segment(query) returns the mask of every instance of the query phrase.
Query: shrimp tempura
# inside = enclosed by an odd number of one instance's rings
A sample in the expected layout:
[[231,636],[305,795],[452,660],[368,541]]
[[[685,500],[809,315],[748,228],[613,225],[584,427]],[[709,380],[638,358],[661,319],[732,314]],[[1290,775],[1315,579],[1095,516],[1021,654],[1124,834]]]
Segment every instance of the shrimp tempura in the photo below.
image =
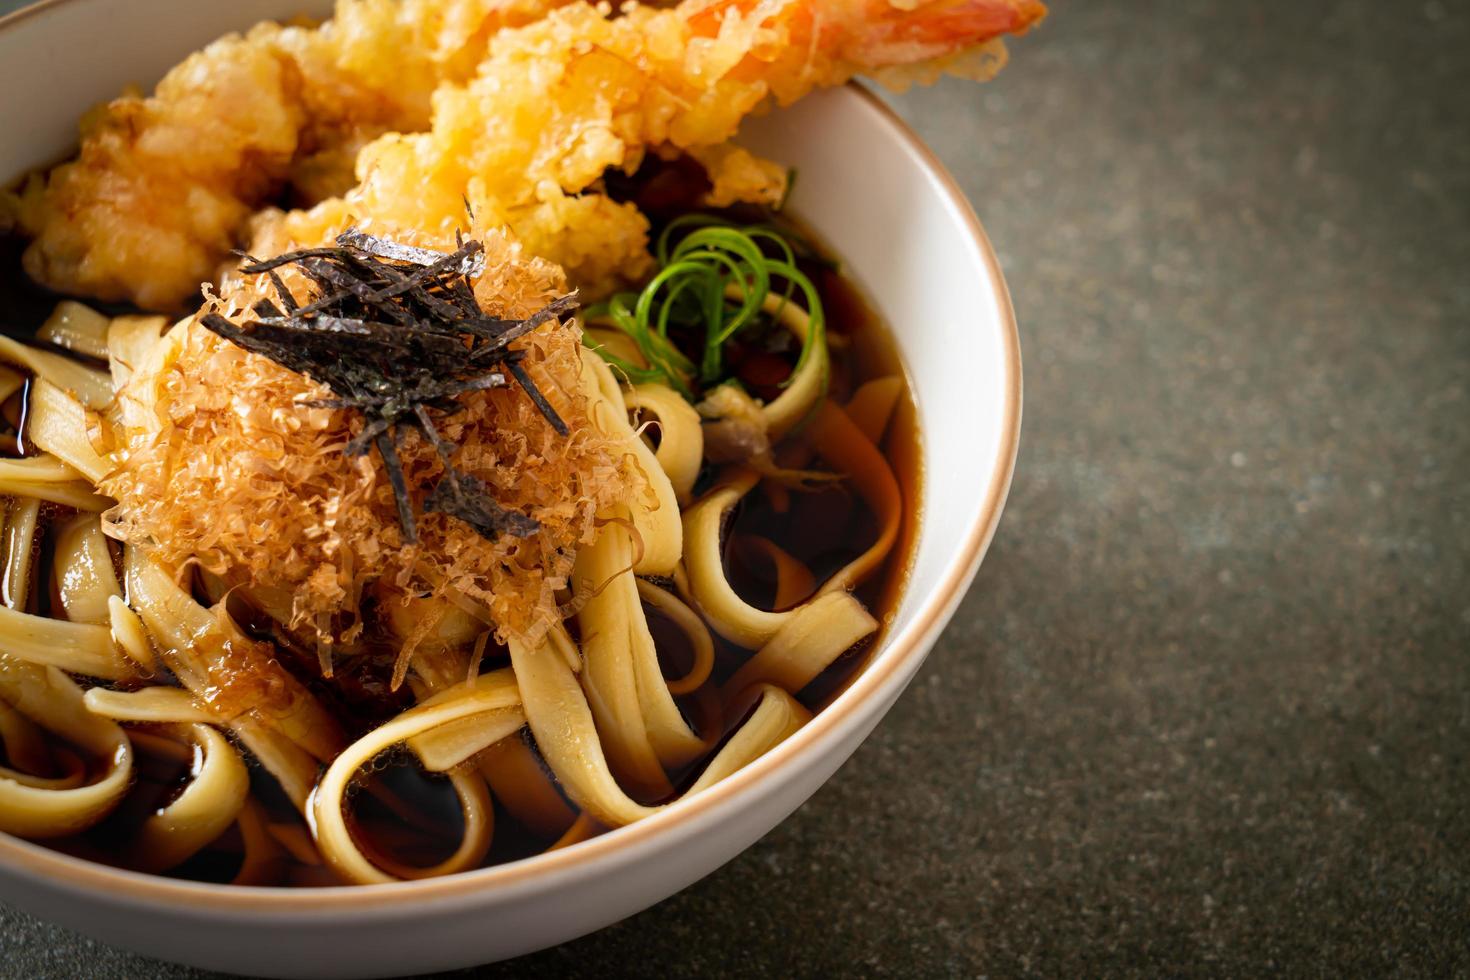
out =
[[669,11],[636,6],[615,19],[584,3],[561,7],[531,25],[497,34],[473,81],[436,92],[432,128],[423,134],[384,138],[365,148],[358,161],[363,182],[347,195],[304,213],[264,216],[256,224],[256,251],[268,254],[294,243],[312,243],[346,219],[420,227],[442,233],[464,221],[466,199],[479,219],[507,226],[532,254],[558,262],[586,297],[599,297],[643,277],[649,269],[646,219],[632,203],[617,203],[598,189],[606,169],[635,170],[646,152],[688,152],[710,169],[712,204],[779,202],[785,187],[785,170],[728,144],[743,118],[771,99],[786,105],[818,86],[836,85],[861,72],[876,73],[890,81],[932,78],[944,69],[985,79],[1005,61],[998,35],[1024,30],[1045,13],[1037,0],[939,0],[902,4],[888,0],[687,0]]
[[[743,118],[768,102],[790,103],[812,89],[865,73],[891,84],[931,80],[942,72],[988,79],[1005,63],[1001,35],[1023,32],[1046,14],[1040,0],[688,0],[663,11],[628,3],[616,16],[608,5],[528,0],[341,0],[337,26],[314,31],[264,25],[245,37],[220,41],[173,71],[152,100],[120,99],[85,127],[82,157],[25,195],[22,229],[38,237],[25,257],[31,275],[60,290],[160,307],[178,306],[241,239],[259,256],[320,242],[351,219],[365,228],[416,228],[440,237],[466,221],[467,201],[478,223],[507,228],[529,253],[559,263],[587,299],[602,295],[647,273],[647,220],[633,207],[601,193],[606,169],[635,170],[646,153],[687,154],[706,166],[712,185],[706,204],[776,203],[785,189],[784,169],[728,143]],[[345,161],[365,142],[357,158],[358,186],[307,211],[250,213],[288,178],[314,200],[341,189]],[[417,25],[400,47],[391,43],[406,21]],[[403,135],[424,126],[432,88],[431,130]]]

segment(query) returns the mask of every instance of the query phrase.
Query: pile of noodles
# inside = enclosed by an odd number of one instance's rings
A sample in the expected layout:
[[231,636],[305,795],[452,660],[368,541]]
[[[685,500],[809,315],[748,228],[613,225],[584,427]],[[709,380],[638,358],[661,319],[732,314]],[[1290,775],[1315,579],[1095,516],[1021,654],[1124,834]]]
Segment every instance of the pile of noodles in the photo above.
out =
[[[310,406],[331,393],[305,377],[218,338],[191,317],[173,328],[119,393],[116,467],[99,486],[118,503],[108,514],[110,532],[171,569],[192,562],[274,605],[288,628],[328,644],[351,644],[364,629],[363,606],[427,598],[448,600],[427,608],[458,610],[484,622],[503,643],[514,637],[531,643],[561,618],[555,593],[566,588],[577,548],[593,540],[597,513],[646,489],[637,463],[587,419],[587,400],[581,389],[581,335],[575,324],[547,324],[516,344],[527,353],[523,365],[571,429],[560,436],[517,386],[474,392],[440,425],[444,436],[457,447],[455,466],[488,483],[500,505],[535,518],[541,529],[527,538],[503,535],[489,542],[467,525],[438,513],[423,515],[418,543],[405,543],[391,487],[377,453],[352,457],[341,450],[363,425],[360,412]],[[526,256],[495,232],[479,232],[489,256],[474,291],[488,314],[513,318],[527,317],[565,290],[557,268]],[[420,496],[444,471],[440,457],[417,432],[409,432],[398,449],[410,485]],[[210,306],[233,317],[264,297],[260,281],[230,281]],[[419,616],[402,665],[420,641],[441,624]],[[287,272],[289,286],[305,295],[298,273]],[[406,232],[399,237],[425,245],[438,244]]]
[[[651,815],[678,796],[701,792],[780,743],[811,717],[795,696],[881,624],[851,592],[879,572],[897,543],[902,514],[900,487],[878,447],[902,384],[896,376],[869,380],[842,407],[826,396],[828,349],[820,342],[780,395],[752,407],[752,420],[777,441],[806,426],[789,447],[840,472],[878,523],[877,539],[822,582],[777,546],[776,610],[753,607],[738,594],[723,569],[723,537],[735,507],[762,482],[755,463],[727,467],[697,500],[691,492],[707,447],[699,412],[662,383],[625,388],[599,354],[581,344],[578,326],[548,324],[518,340],[538,386],[576,434],[556,439],[524,388],[493,389],[442,425],[459,443],[451,463],[489,484],[498,502],[544,522],[533,538],[492,542],[428,515],[417,546],[404,544],[380,459],[349,462],[341,450],[361,422],[317,404],[323,389],[216,339],[189,317],[161,336],[164,318],[91,316],[87,345],[107,357],[112,377],[56,354],[0,338],[0,360],[34,373],[25,434],[43,455],[2,462],[0,481],[14,498],[4,539],[9,590],[0,611],[7,647],[0,655],[0,830],[32,837],[66,837],[108,820],[129,795],[136,751],[196,760],[184,789],[130,832],[120,863],[147,870],[174,869],[236,825],[245,854],[236,882],[269,880],[286,858],[336,880],[374,883],[478,867],[491,848],[494,798],[554,848]],[[399,640],[394,679],[418,703],[359,733],[331,708],[340,683],[319,687],[294,675],[271,644],[248,636],[223,600],[208,609],[180,582],[193,561],[222,576],[278,623],[379,634],[381,624],[363,624],[370,602],[410,606],[379,639]],[[455,854],[429,867],[396,861],[354,830],[352,791],[386,791],[358,774],[401,745],[430,773],[441,773],[458,797],[464,825]],[[489,311],[521,316],[543,306],[559,280],[483,231],[492,270],[473,284]],[[35,614],[24,593],[45,499],[78,509],[53,542],[54,617]],[[272,822],[252,796],[241,749],[271,775],[307,824]],[[694,659],[684,676],[666,679],[645,606],[655,608],[686,636]],[[820,321],[777,293],[766,293],[762,306],[798,344],[818,335]],[[43,729],[98,762],[55,777]],[[405,444],[403,455],[413,487],[439,474],[427,447]],[[751,653],[728,678],[715,674],[714,633]],[[231,280],[209,306],[234,315],[262,294]],[[109,528],[126,539],[118,577],[99,516],[109,503],[93,487],[118,495]],[[503,635],[510,665],[480,672],[488,626]],[[452,615],[468,617],[472,630],[440,638],[434,656],[413,656]],[[658,448],[645,445],[629,417],[636,408],[659,422]],[[6,367],[0,378],[17,393],[23,376]],[[676,779],[700,762],[699,775],[680,792]],[[332,645],[322,645],[323,670],[331,672]]]

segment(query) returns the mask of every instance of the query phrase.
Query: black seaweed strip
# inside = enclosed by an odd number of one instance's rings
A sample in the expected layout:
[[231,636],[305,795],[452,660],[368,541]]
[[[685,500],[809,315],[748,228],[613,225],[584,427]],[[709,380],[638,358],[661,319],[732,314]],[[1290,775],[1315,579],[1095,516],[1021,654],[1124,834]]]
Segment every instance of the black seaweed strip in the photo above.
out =
[[406,484],[406,480],[396,448],[396,436],[392,433],[385,431],[378,434],[375,441],[380,454],[383,459],[395,497],[399,518],[407,543],[416,544],[418,539],[416,524],[411,501]]
[[251,259],[250,264],[241,266],[240,272],[249,275],[265,273],[290,264],[299,264],[304,260],[310,258],[336,258],[341,256],[343,249],[337,247],[325,246],[297,250],[280,254],[269,259],[261,260],[254,259],[244,253],[237,253]]
[[[420,266],[431,266],[441,261],[445,253],[395,242],[365,233],[355,228],[348,228],[336,238],[337,245],[369,254],[377,258],[406,262]],[[465,263],[473,269],[478,263]],[[457,236],[457,243],[462,245],[462,240]]]
[[569,435],[569,428],[550,403],[539,390],[527,372],[520,364],[519,359],[506,361],[508,368],[542,414],[557,433],[564,437]]
[[407,326],[413,325],[416,321],[412,315],[397,305],[385,302],[378,291],[333,263],[317,258],[308,258],[301,263],[302,268],[315,273],[343,292],[324,296],[300,308],[297,312],[302,317],[325,310],[330,306],[340,303],[349,295],[366,305]]
[[[456,233],[456,251],[441,254],[348,230],[333,248],[300,249],[263,262],[245,254],[244,274],[268,274],[281,303],[260,299],[253,308],[258,320],[238,325],[214,312],[201,318],[205,326],[222,337],[329,387],[336,397],[302,404],[358,410],[365,415],[365,427],[344,449],[359,456],[376,445],[388,474],[406,541],[418,541],[412,503],[396,445],[404,427],[418,428],[445,461],[445,474],[424,505],[465,522],[487,538],[504,533],[527,535],[540,526],[533,518],[499,506],[486,483],[449,465],[451,447],[439,432],[430,409],[447,417],[464,409],[458,396],[507,384],[506,373],[487,370],[498,364],[514,376],[549,423],[564,436],[570,431],[519,363],[525,352],[508,350],[510,342],[575,308],[576,293],[556,299],[524,321],[487,317],[475,299],[471,275],[484,268],[483,246]],[[274,270],[292,262],[317,286],[318,296],[301,307]]]
[[576,308],[578,294],[575,290],[570,293],[553,301],[529,318],[508,328],[485,345],[475,350],[473,357],[478,360],[487,358],[504,350],[509,343],[521,337],[547,322]]
[[[344,449],[344,453],[349,456],[360,456],[367,452],[369,445],[374,444],[379,436],[383,434],[393,423],[387,419],[379,418],[370,421],[359,434],[350,441]],[[352,402],[351,398],[342,400]]]
[[447,254],[441,261],[418,270],[406,277],[404,281],[378,291],[374,298],[375,302],[393,298],[429,278],[451,272],[466,257],[483,250],[479,242],[470,242],[455,252]]

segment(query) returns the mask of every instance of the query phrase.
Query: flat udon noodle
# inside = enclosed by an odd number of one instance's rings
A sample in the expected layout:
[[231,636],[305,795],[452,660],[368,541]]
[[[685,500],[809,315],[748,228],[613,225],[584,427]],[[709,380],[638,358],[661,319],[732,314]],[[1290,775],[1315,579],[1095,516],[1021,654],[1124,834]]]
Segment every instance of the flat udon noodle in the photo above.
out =
[[[512,643],[511,658],[529,725],[537,743],[565,790],[589,815],[607,826],[622,826],[658,812],[663,806],[647,806],[627,796],[610,770],[587,698],[566,662],[549,638],[534,649]],[[713,759],[685,795],[697,794],[771,749],[810,720],[810,713],[786,692],[769,684],[750,690],[755,706],[742,726]]]
[[[318,763],[336,757],[343,743],[339,727],[309,693],[269,659],[260,658],[260,651],[238,642],[217,616],[202,608],[165,571],[132,546],[124,550],[128,594],[163,664],[204,709],[215,715],[267,769],[297,807],[303,809],[316,779]],[[229,692],[230,683],[245,683],[251,690]]]
[[249,780],[246,768],[236,748],[211,724],[194,723],[163,726],[162,730],[171,737],[188,744],[197,754],[188,784],[164,807],[149,815],[130,844],[125,860],[129,866],[141,871],[165,871],[182,863],[216,839],[237,820],[245,805],[249,791]]
[[[65,673],[116,679],[135,677],[134,666],[113,649],[105,627],[92,623],[55,620],[20,611],[27,602],[41,501],[47,500],[93,511],[91,487],[78,471],[53,456],[0,462],[0,490],[10,495],[5,532],[4,606],[0,606],[0,632],[6,652],[0,654],[0,702],[5,703],[8,723],[0,726],[11,767],[0,767],[0,830],[36,838],[65,836],[86,829],[105,817],[125,795],[132,776],[133,752],[125,732],[113,722],[85,711],[82,690]],[[0,356],[35,374],[39,382],[68,383],[93,395],[106,386],[105,378],[77,363],[3,338]],[[35,775],[46,763],[36,734],[42,729],[96,760],[95,767],[76,760],[71,772],[56,778]],[[85,591],[105,589],[103,578],[96,576],[70,593],[77,607],[96,607],[96,596],[86,597]],[[32,772],[20,771],[15,765],[29,766]]]
[[111,625],[111,602],[121,598],[121,591],[114,568],[112,555],[102,531],[99,515],[82,513],[58,529],[55,538],[52,584],[54,594],[67,620],[101,626]]
[[240,885],[268,885],[279,877],[286,863],[286,851],[273,835],[263,807],[252,798],[248,798],[237,819],[244,852],[241,864],[230,883]]
[[81,510],[99,512],[108,506],[108,500],[95,493],[79,471],[54,457],[45,455],[29,458],[0,460],[0,492],[16,500],[48,501]]
[[112,721],[90,714],[83,706],[83,692],[66,674],[54,667],[44,667],[0,653],[0,698],[30,721],[96,758],[101,764],[101,776],[81,786],[41,779],[9,768],[0,768],[0,831],[31,838],[63,837],[83,830],[102,820],[122,799],[132,779],[133,750],[124,731]]
[[[136,677],[136,665],[113,649],[107,627],[92,623],[61,620],[17,611],[25,606],[31,574],[30,558],[35,552],[35,538],[38,522],[38,497],[12,497],[5,534],[6,566],[4,578],[6,605],[0,605],[0,637],[4,638],[5,654],[11,659],[39,666],[53,666],[78,675],[116,680]],[[97,591],[91,599],[93,605],[99,597],[105,602],[104,580],[99,576],[91,583]],[[72,590],[73,601],[86,604],[78,590]]]
[[[724,575],[720,540],[727,513],[758,483],[758,474],[749,469],[737,469],[684,514],[687,582],[692,598],[717,632],[744,647],[760,648],[812,609],[823,596],[830,595],[856,603],[845,590],[858,585],[879,568],[896,542],[901,515],[901,497],[895,477],[874,446],[835,403],[822,404],[811,421],[808,439],[838,472],[846,474],[880,522],[880,536],[866,551],[832,576],[811,600],[796,608],[774,613],[758,609],[741,599]],[[871,618],[864,635],[878,626]],[[756,678],[745,676],[738,679],[748,683]],[[760,654],[750,663],[759,663]]]
[[649,383],[637,385],[622,392],[626,406],[658,426],[661,441],[654,453],[655,461],[668,478],[680,507],[688,504],[703,461],[701,425],[697,411],[681,396],[666,385]]
[[556,839],[565,833],[579,817],[555,786],[542,762],[528,742],[528,735],[523,731],[520,735],[502,739],[480,753],[476,764],[489,783],[495,797],[521,824],[543,839]]
[[89,434],[94,427],[86,406],[61,387],[43,376],[37,378],[32,387],[26,426],[26,438],[30,443],[63,461],[92,484],[98,484],[115,465],[98,453],[92,444]]
[[[315,773],[313,758],[354,757],[322,742],[319,707],[284,674],[276,675],[272,686],[288,689],[285,701],[247,707],[233,714],[230,705],[209,704],[215,692],[228,687],[229,676],[263,668],[250,662],[250,641],[232,633],[219,612],[209,614],[135,548],[127,548],[129,591],[165,664],[195,695],[174,689],[149,689],[135,693],[91,691],[90,707],[94,714],[169,726],[203,748],[204,763],[190,787],[170,806],[145,823],[134,849],[134,864],[161,871],[194,853],[244,812],[238,759],[204,721],[228,724],[267,766],[298,805],[304,805]],[[484,780],[462,770],[450,774],[465,809],[466,836],[453,858],[431,868],[409,868],[378,859],[399,877],[442,874],[479,864],[490,844],[492,810]],[[72,600],[108,611],[110,620],[126,623],[132,612],[115,610],[116,584],[94,575],[86,594]],[[463,758],[437,758],[449,726],[439,726],[414,746],[431,768],[451,768]],[[71,410],[62,394],[55,416],[61,439],[81,454],[81,433],[65,434],[66,422],[75,428],[85,425],[85,413]],[[668,554],[678,555],[679,524],[672,504],[658,521],[639,513],[639,520],[653,535],[674,536]],[[487,736],[487,718],[480,717],[474,752],[485,742],[497,742],[524,722],[517,716]],[[35,514],[19,531],[11,523],[17,551],[29,554]],[[43,475],[56,480],[76,476],[66,464],[52,463]],[[93,674],[108,673],[89,661],[72,658],[68,666]],[[13,613],[60,631],[72,625]],[[114,778],[89,795],[113,789]],[[104,810],[94,805],[87,820]],[[636,440],[626,431],[630,451]],[[429,697],[428,708],[439,704]]]

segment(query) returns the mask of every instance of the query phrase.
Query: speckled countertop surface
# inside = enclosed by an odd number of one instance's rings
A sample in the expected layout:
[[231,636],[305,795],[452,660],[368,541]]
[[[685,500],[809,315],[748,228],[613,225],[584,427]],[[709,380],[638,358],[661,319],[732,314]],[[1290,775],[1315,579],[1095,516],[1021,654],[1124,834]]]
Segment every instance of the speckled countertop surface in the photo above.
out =
[[[1470,7],[1453,1],[1055,0],[1053,20],[1015,48],[1012,67],[989,87],[947,84],[894,99],[966,187],[1001,254],[1022,323],[1027,419],[1008,513],[973,590],[911,690],[854,759],[803,809],[737,861],[673,899],[600,934],[493,969],[484,976],[751,975],[1464,975],[1470,972],[1470,137]],[[204,977],[109,950],[14,912],[0,910],[0,975],[7,977]]]

